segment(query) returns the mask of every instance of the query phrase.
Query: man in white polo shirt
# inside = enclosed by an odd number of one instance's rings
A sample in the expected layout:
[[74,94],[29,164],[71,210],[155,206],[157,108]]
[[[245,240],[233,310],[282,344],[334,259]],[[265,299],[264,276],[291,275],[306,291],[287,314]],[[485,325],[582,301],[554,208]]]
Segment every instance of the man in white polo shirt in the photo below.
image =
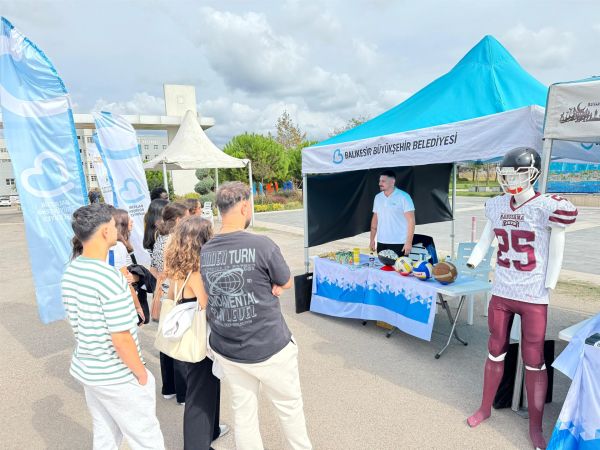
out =
[[395,187],[396,176],[392,170],[385,170],[380,174],[379,185],[381,192],[375,196],[373,207],[373,215],[370,234],[370,248],[379,252],[386,249],[392,250],[400,256],[410,254],[415,227],[414,204],[409,194]]

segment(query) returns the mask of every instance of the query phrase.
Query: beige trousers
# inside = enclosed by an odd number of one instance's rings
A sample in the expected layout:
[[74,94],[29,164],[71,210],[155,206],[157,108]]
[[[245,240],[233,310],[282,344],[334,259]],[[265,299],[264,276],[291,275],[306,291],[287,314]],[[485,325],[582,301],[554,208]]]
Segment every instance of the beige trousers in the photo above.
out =
[[264,362],[251,364],[237,363],[229,360],[213,351],[214,356],[223,371],[225,380],[231,389],[234,417],[234,430],[237,450],[263,450],[263,444],[259,429],[258,412],[258,396],[260,388],[274,406],[289,447],[295,450],[307,450],[312,448],[308,435],[305,421],[298,369],[298,348],[294,342],[290,342],[285,348]]

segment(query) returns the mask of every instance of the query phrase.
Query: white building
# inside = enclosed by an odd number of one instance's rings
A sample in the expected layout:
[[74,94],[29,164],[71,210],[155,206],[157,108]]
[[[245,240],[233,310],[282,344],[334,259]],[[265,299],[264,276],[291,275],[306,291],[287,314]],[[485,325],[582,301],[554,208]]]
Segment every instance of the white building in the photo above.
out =
[[[197,113],[195,87],[190,85],[165,85],[164,86],[165,104],[165,116],[145,115],[128,115],[124,116],[138,132],[138,142],[142,158],[144,162],[156,157],[166,148],[178,130],[182,118],[187,110]],[[93,116],[89,114],[74,114],[80,153],[88,190],[99,187],[93,165],[88,156],[87,146],[93,143],[92,137],[95,127]],[[16,195],[15,177],[4,139],[0,136],[0,196]],[[196,181],[194,171],[171,171],[175,193],[182,194],[192,192]],[[198,116],[199,123],[205,131],[216,123],[213,118]],[[3,126],[3,122],[0,114],[0,130]]]
[[[80,151],[83,169],[88,190],[99,188],[92,161],[89,157],[87,149],[90,144],[93,144],[93,134],[94,130],[90,129],[77,130],[77,135]],[[8,153],[4,139],[0,137],[0,196],[16,195],[15,178],[10,157]],[[139,135],[137,139],[143,162],[147,161],[158,156],[161,152],[167,148],[169,138],[165,135]]]

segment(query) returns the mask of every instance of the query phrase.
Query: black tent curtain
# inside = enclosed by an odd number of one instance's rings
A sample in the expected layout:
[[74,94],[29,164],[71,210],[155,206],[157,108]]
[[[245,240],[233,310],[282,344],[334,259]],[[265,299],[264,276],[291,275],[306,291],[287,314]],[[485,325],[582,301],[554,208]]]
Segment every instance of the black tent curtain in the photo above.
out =
[[[307,175],[308,211],[308,243],[310,247],[353,236],[370,230],[374,196],[379,193],[378,180],[383,169],[369,169],[335,174]],[[416,225],[452,220],[452,212],[448,197],[449,185],[453,164],[434,164],[418,166],[385,168],[396,173],[396,186],[410,194],[415,205]]]

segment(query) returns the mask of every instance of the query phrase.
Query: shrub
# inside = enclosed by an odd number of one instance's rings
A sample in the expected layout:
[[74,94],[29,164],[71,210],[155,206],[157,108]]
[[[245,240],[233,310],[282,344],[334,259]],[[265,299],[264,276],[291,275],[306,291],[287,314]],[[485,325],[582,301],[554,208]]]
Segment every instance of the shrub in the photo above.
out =
[[210,177],[206,177],[198,181],[199,182],[195,185],[194,190],[201,195],[205,195],[209,193],[210,193],[213,188],[214,184],[214,180]]
[[215,200],[216,196],[214,192],[210,192],[210,193],[203,195],[199,195],[198,197],[202,205],[204,205],[204,202],[208,201],[211,202],[215,207]]

